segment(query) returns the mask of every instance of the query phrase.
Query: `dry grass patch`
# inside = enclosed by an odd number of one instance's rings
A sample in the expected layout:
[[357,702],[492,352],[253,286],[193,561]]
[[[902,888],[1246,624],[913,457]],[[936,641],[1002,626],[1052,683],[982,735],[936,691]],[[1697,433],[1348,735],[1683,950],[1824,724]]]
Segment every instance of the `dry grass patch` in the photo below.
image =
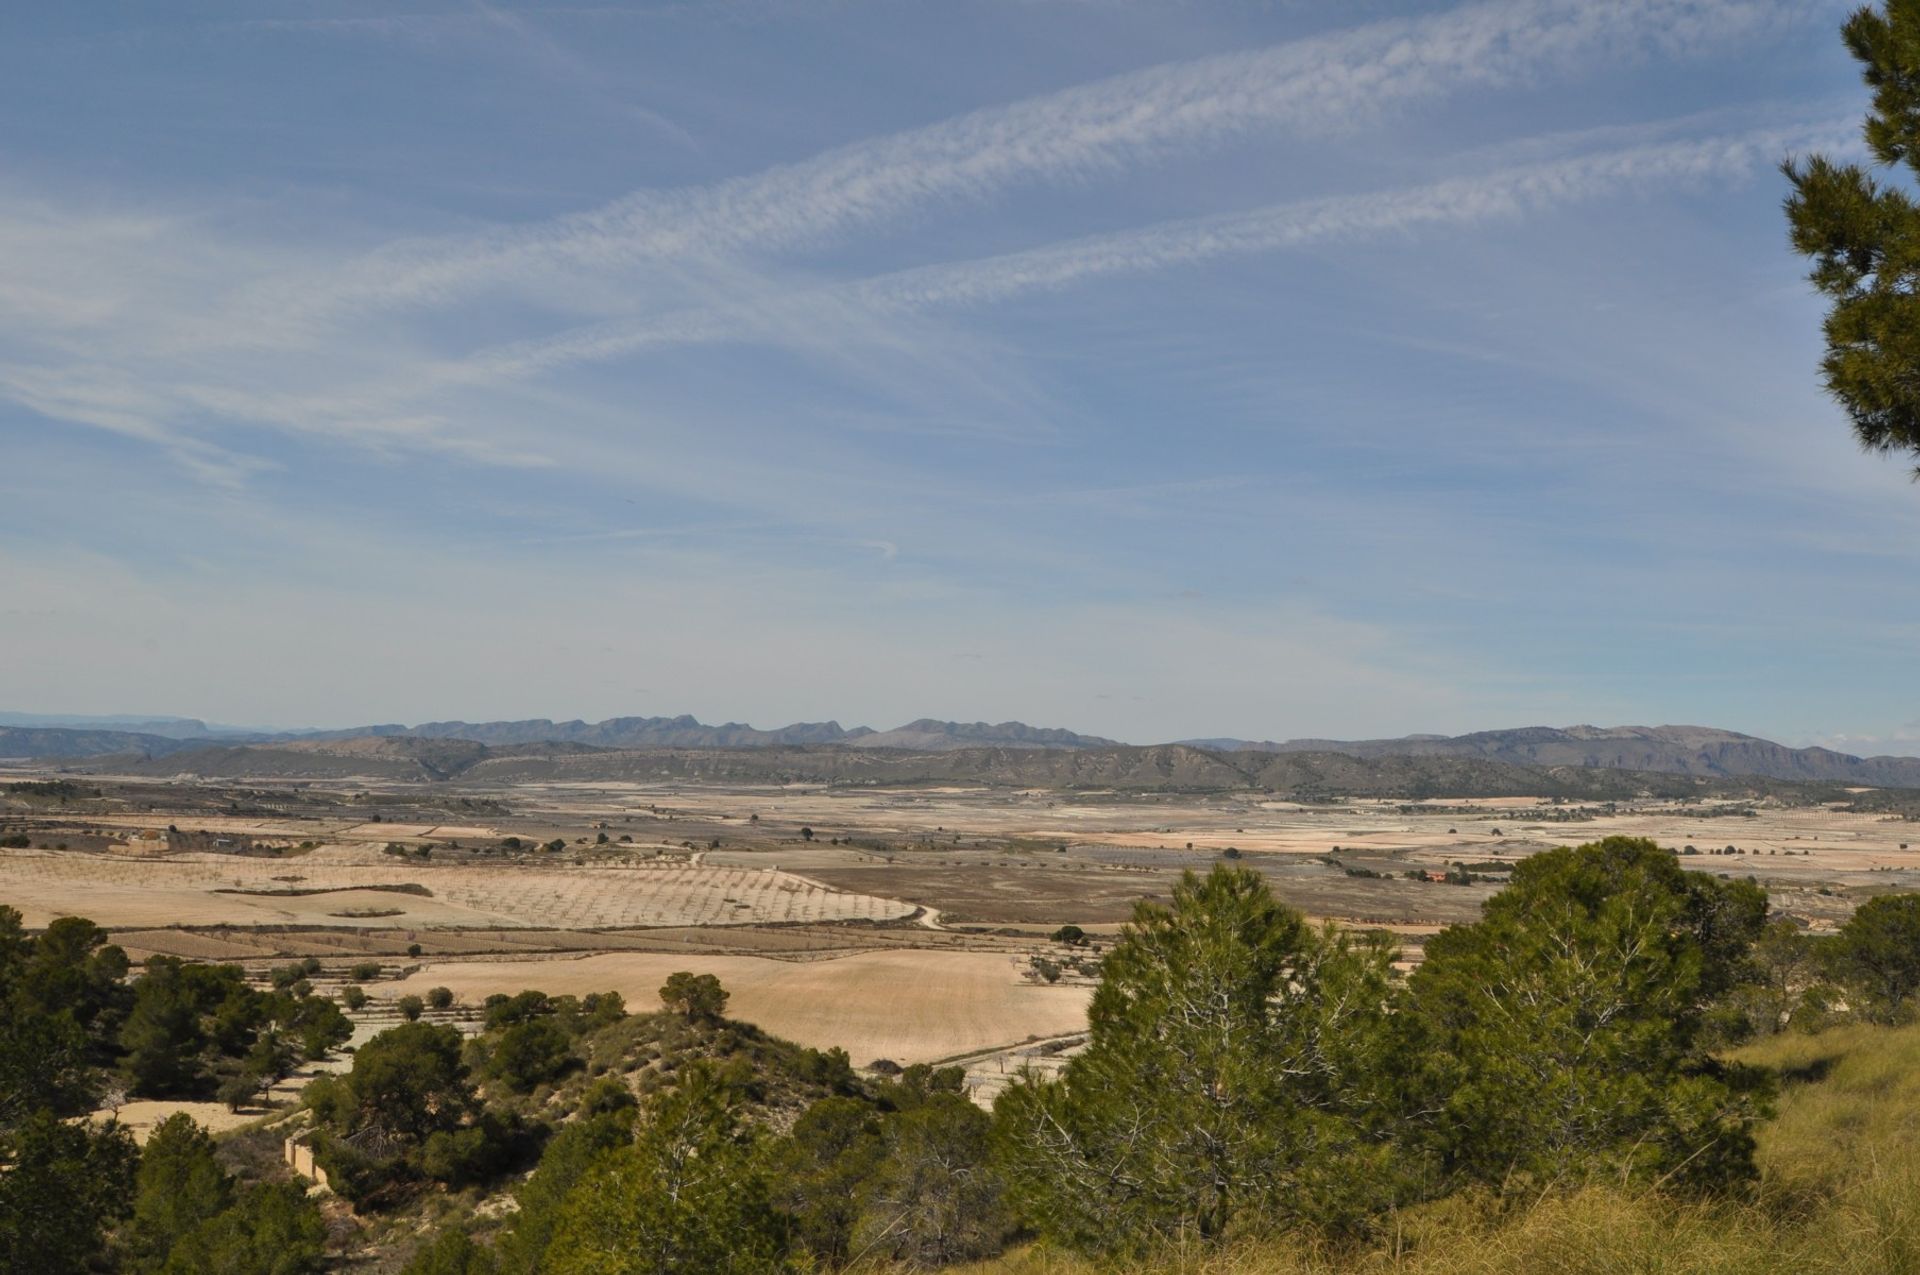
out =
[[903,1063],[927,1061],[1084,1029],[1089,988],[1027,984],[1014,957],[970,952],[874,951],[834,959],[797,962],[756,957],[691,954],[610,954],[559,960],[464,961],[429,964],[391,988],[397,995],[445,985],[472,1004],[495,992],[514,993],[533,987],[556,995],[618,990],[634,1010],[653,1009],[666,975],[679,970],[716,974],[731,994],[727,1016],[751,1022],[776,1035],[818,1048],[843,1047],[858,1065],[883,1057]]

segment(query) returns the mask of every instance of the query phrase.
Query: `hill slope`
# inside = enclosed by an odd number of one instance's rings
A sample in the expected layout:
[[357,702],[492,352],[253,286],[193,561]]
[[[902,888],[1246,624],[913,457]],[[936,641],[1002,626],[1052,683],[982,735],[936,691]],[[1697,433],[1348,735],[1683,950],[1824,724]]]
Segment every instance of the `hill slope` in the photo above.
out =
[[1603,728],[1583,725],[1564,728],[1535,727],[1478,732],[1454,737],[1418,735],[1399,738],[1352,741],[1316,739],[1253,742],[1234,740],[1194,741],[1203,745],[1274,753],[1335,752],[1362,758],[1400,757],[1463,757],[1531,766],[1599,768],[1716,777],[1754,776],[1774,779],[1894,787],[1920,787],[1920,758],[1885,756],[1865,758],[1818,747],[1797,749],[1741,733],[1696,726],[1622,727]]
[[428,783],[660,782],[870,784],[970,784],[1017,788],[1178,792],[1256,791],[1309,800],[1342,797],[1534,796],[1597,800],[1752,791],[1749,781],[1574,767],[1536,767],[1471,758],[1356,757],[1340,753],[1220,753],[1184,745],[1066,749],[1019,746],[921,751],[830,746],[761,748],[597,749],[581,745],[543,744],[498,747],[457,740],[371,737],[359,739],[190,749],[148,759],[102,758],[101,768],[154,777],[226,780],[363,778]]
[[[564,748],[637,754],[622,761],[569,762],[579,769],[607,768],[630,776],[673,773],[690,764],[717,777],[748,778],[791,766],[806,777],[830,781],[938,779],[1052,786],[1232,787],[1235,773],[1256,786],[1292,791],[1291,783],[1262,784],[1252,779],[1267,757],[1311,754],[1374,761],[1389,759],[1470,762],[1551,771],[1566,769],[1920,789],[1920,757],[1862,757],[1823,748],[1792,748],[1750,735],[1696,726],[1523,728],[1447,736],[1425,735],[1350,741],[1311,739],[1251,742],[1237,739],[1192,740],[1142,749],[1067,730],[1032,727],[1018,721],[961,723],[923,718],[884,732],[829,721],[762,730],[735,722],[712,727],[685,716],[555,722],[544,719],[382,725],[290,736],[180,739],[139,731],[0,726],[0,757],[69,760],[112,754],[152,760],[192,751],[179,773],[316,774],[351,774],[399,778],[446,778],[495,755],[413,749],[367,751],[366,739],[471,745],[506,750]],[[1444,790],[1463,795],[1478,791],[1483,773],[1427,768],[1426,776],[1454,773],[1468,786]],[[730,762],[703,754],[724,751],[780,754]],[[299,745],[312,753],[305,765],[273,751]],[[648,759],[661,752],[702,754],[701,761]],[[901,760],[859,760],[837,754],[901,755]],[[1606,786],[1591,782],[1561,789],[1569,795]],[[957,755],[950,765],[929,760],[942,752]],[[1023,762],[1002,754],[1033,754]]]
[[112,754],[130,754],[140,756],[156,756],[191,746],[186,742],[153,734],[121,730],[0,726],[0,758],[72,759]]

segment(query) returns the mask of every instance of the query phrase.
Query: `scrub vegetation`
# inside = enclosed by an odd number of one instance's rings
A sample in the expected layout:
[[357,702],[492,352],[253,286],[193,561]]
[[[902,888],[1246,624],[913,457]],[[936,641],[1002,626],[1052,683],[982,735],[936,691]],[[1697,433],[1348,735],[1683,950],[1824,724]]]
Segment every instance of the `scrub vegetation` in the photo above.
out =
[[[799,1048],[726,1017],[727,990],[711,976],[669,976],[654,1011],[633,1013],[617,994],[489,996],[470,1038],[443,1022],[406,1021],[370,1039],[272,1133],[307,1140],[333,1194],[313,1199],[277,1162],[230,1152],[258,1130],[211,1138],[183,1116],[164,1121],[141,1152],[112,1121],[73,1122],[110,1082],[217,1072],[275,1036],[301,1003],[294,991],[237,993],[219,967],[153,963],[135,978],[90,923],[72,919],[30,935],[9,916],[0,955],[5,1007],[0,1254],[57,1253],[74,1269],[314,1272],[346,1260],[381,1260],[413,1274],[949,1269],[979,1272],[1629,1270],[1901,1270],[1920,1254],[1919,1067],[1920,907],[1890,894],[1827,938],[1770,919],[1757,886],[1683,870],[1682,856],[1642,839],[1610,838],[1524,860],[1475,923],[1444,930],[1411,977],[1396,972],[1389,938],[1308,923],[1250,870],[1227,864],[1183,880],[1166,904],[1143,903],[1102,959],[1086,1048],[1055,1073],[1018,1078],[988,1111],[970,1099],[961,1068],[915,1065],[892,1077],[858,1073],[843,1052]],[[202,1024],[174,1069],[137,1067],[143,1003]]]

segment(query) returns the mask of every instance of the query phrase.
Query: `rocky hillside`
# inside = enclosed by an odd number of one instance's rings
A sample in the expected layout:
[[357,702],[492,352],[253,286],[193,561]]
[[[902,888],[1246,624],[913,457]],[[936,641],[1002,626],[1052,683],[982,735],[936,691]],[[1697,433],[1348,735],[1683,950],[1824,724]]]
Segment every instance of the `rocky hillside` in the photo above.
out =
[[[176,719],[141,727],[55,718],[10,724],[43,730],[42,751],[28,755],[48,757],[86,756],[91,753],[152,751],[129,737],[135,733],[153,737],[163,749],[183,742],[234,745],[298,741],[333,742],[371,737],[466,741],[497,746],[556,743],[619,749],[678,748],[753,748],[830,745],[934,751],[969,747],[1072,748],[1111,747],[1115,741],[1065,730],[1033,727],[1017,721],[960,723],[923,718],[882,733],[864,725],[846,729],[836,721],[796,723],[764,730],[737,721],[710,726],[689,715],[673,717],[617,717],[599,721],[534,719],[481,721],[434,721],[411,726],[392,722],[337,729],[266,733],[211,729],[196,720]],[[105,747],[94,746],[104,736],[130,736]],[[24,719],[26,715],[0,715],[0,729],[8,716]]]
[[[475,723],[456,721],[424,723],[416,726],[371,728],[360,733],[468,740],[485,744],[569,743],[616,749],[693,748],[733,749],[830,745],[934,751],[979,747],[1053,748],[1115,747],[1115,741],[1059,729],[1037,728],[1018,721],[961,723],[923,718],[884,732],[865,727],[844,728],[837,722],[803,722],[765,730],[741,723],[706,725],[690,715],[676,717],[622,717],[591,723],[577,720],[558,723],[543,719]],[[340,737],[357,732],[329,732]]]
[[328,780],[356,779],[430,783],[456,779],[487,759],[537,758],[583,750],[577,745],[532,745],[498,748],[462,740],[425,740],[406,737],[366,737],[344,740],[311,740],[232,746],[192,747],[143,760],[103,759],[99,768],[121,773],[163,778],[202,779],[305,779]]

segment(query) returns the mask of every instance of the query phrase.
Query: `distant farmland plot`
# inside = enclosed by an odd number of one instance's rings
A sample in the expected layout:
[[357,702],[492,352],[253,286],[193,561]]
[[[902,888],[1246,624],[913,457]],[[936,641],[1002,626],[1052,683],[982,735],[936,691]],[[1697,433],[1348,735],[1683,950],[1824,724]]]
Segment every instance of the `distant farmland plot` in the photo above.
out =
[[[546,927],[566,929],[888,920],[910,915],[913,905],[875,896],[836,890],[774,870],[705,867],[685,864],[582,868],[490,866],[364,866],[231,858],[132,859],[36,852],[0,853],[0,899],[23,911],[28,925],[43,925],[56,916],[82,913],[111,928],[183,925],[331,925],[361,927]],[[423,885],[430,895],[394,891],[402,885]],[[390,909],[391,916],[341,915]]]
[[844,1047],[858,1066],[883,1057],[902,1063],[932,1060],[1085,1029],[1089,987],[1033,984],[1022,979],[1023,960],[1006,954],[905,950],[866,952],[830,960],[794,961],[749,956],[613,953],[570,959],[438,961],[386,989],[396,994],[446,985],[471,1004],[490,994],[534,988],[553,994],[583,994],[616,989],[636,1011],[658,1008],[657,990],[670,973],[681,970],[716,974],[731,994],[727,1016],[755,1023],[770,1032],[817,1048]]

